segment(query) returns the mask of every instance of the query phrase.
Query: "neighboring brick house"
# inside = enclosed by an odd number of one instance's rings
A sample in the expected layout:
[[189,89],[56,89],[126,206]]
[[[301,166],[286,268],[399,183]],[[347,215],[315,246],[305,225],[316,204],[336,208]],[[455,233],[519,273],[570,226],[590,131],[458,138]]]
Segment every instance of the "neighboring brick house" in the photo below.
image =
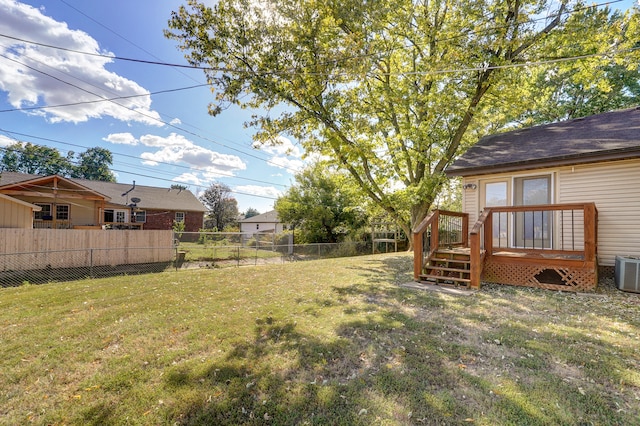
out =
[[42,176],[10,172],[3,172],[0,176],[0,194],[35,205],[42,209],[33,212],[33,227],[66,229],[71,228],[135,229],[158,230],[172,229],[174,221],[184,221],[186,232],[197,232],[202,228],[206,209],[193,193],[186,190],[106,182],[61,177],[56,175]]

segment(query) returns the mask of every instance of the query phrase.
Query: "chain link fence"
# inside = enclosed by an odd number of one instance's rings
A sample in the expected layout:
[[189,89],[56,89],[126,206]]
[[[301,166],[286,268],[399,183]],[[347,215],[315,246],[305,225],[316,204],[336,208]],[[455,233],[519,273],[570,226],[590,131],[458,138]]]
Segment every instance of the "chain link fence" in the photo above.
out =
[[[119,275],[131,275],[161,272],[175,268],[175,247],[161,248],[120,248],[107,248],[75,250],[65,250],[0,254],[0,287],[18,286],[26,283],[37,284],[51,282]],[[147,259],[149,251],[155,253],[149,260],[143,263],[135,261],[143,255]],[[126,262],[128,257],[132,262]]]
[[372,248],[370,242],[319,243],[313,244],[294,244],[293,234],[288,233],[276,234],[272,233],[252,234],[214,232],[216,233],[201,232],[197,233],[182,233],[176,234],[177,262],[180,268],[207,267],[221,267],[278,263],[319,259],[324,258],[357,256],[371,253]]
[[[219,268],[292,262],[337,257],[346,257],[371,254],[372,250],[371,242],[356,242],[305,244],[294,244],[292,234],[275,235],[271,234],[251,235],[236,233],[181,233],[175,234],[174,244],[170,247],[136,248],[119,247],[113,248],[95,248],[79,250],[64,250],[0,254],[0,287],[20,286],[27,283],[35,284],[122,275],[132,275],[186,270],[197,268]],[[142,263],[139,259],[146,259]]]

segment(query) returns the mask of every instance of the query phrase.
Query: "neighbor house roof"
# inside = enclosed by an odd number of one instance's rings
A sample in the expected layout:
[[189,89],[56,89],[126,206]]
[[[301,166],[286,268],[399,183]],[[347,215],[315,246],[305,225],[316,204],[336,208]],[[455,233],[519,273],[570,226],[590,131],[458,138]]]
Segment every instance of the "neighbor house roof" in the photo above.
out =
[[531,169],[536,168],[588,163],[640,157],[640,107],[614,111],[571,120],[492,135],[484,137],[446,169],[446,174],[450,176],[463,176]]
[[50,175],[46,176],[11,172],[2,172],[0,175],[0,188],[6,195],[23,195],[27,192],[37,197],[42,190],[46,192],[50,190],[55,186],[61,198],[71,193],[75,196],[80,193],[87,198],[99,200],[104,200],[110,198],[91,188],[74,181],[72,179],[56,175]]
[[[134,184],[128,184],[94,181],[83,179],[59,177],[62,179],[101,195],[111,204],[126,206],[130,204],[133,198],[140,198],[137,207],[143,209],[151,209],[179,211],[191,211],[206,212],[207,210],[190,190],[185,190],[136,185],[134,189],[130,191]],[[22,183],[31,183],[51,177],[11,172],[1,172],[0,177],[0,187]]]
[[268,212],[248,218],[244,219],[239,222],[243,223],[280,223],[276,209]]
[[145,209],[162,209],[182,211],[191,211],[206,212],[207,208],[188,190],[145,186],[136,184],[134,189],[129,191],[135,185],[108,182],[92,181],[81,179],[70,179],[73,181],[91,188],[96,191],[109,197],[111,204],[127,205],[132,202],[133,197],[141,200],[136,203],[138,208]]

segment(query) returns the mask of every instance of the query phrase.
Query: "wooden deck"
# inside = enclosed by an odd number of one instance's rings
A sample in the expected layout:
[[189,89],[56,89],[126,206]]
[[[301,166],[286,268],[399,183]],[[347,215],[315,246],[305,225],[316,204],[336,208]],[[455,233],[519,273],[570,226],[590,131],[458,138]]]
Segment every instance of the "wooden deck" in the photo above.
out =
[[[414,280],[420,282],[480,288],[481,281],[502,284],[534,287],[565,291],[593,291],[597,284],[596,242],[597,238],[597,211],[592,203],[581,204],[505,207],[486,209],[472,229],[468,232],[468,220],[463,213],[436,211],[426,218],[414,232]],[[541,229],[552,236],[544,245],[533,239],[532,247],[527,247],[527,241],[519,242],[525,246],[516,247],[514,243],[507,244],[499,237],[498,242],[507,246],[494,247],[496,236],[492,229],[493,214],[530,214],[527,212],[545,212],[553,223],[552,231]],[[583,219],[579,226],[567,226],[552,212],[569,212],[575,215],[576,210]],[[570,249],[551,248],[557,246],[564,246],[565,241],[571,241]],[[529,229],[512,231],[525,235]]]

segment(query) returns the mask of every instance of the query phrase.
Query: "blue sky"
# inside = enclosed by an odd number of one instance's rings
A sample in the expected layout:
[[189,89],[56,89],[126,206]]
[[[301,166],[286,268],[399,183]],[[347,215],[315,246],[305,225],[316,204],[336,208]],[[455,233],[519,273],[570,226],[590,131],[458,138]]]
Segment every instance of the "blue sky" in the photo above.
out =
[[[211,92],[205,87],[160,94],[153,93],[205,84],[202,71],[136,63],[85,55],[31,44],[18,39],[85,52],[106,53],[121,57],[187,64],[174,42],[162,36],[170,14],[185,2],[180,0],[112,0],[106,1],[66,0],[0,0],[0,148],[18,140],[55,147],[65,155],[70,149],[78,153],[95,146],[105,147],[115,155],[112,170],[116,173],[118,182],[167,187],[174,183],[185,183],[197,195],[214,182],[226,183],[233,190],[241,212],[252,206],[262,213],[271,209],[275,198],[293,182],[293,173],[303,167],[302,153],[298,146],[284,137],[279,148],[257,150],[252,148],[252,130],[242,126],[252,113],[235,108],[228,109],[215,119],[207,114],[207,104],[213,100]],[[118,100],[119,105],[104,101],[65,107],[25,110],[25,108],[57,105],[130,95],[149,95]],[[611,3],[612,8],[626,9],[633,4],[632,0]]]
[[[136,63],[77,54],[22,42],[5,36],[86,52],[108,53],[121,57],[185,64],[183,53],[177,49],[175,42],[164,38],[163,33],[172,10],[176,10],[183,2],[176,0],[113,0],[107,1],[54,0],[26,1],[0,0],[0,111],[0,146],[5,146],[18,140],[55,147],[64,154],[71,149],[78,153],[95,146],[105,147],[115,154],[112,169],[116,174],[118,182],[167,187],[176,182],[186,184],[195,193],[201,192],[213,182],[222,182],[232,187],[241,212],[252,206],[262,213],[271,209],[275,198],[292,183],[294,172],[303,166],[300,149],[285,138],[278,149],[252,149],[252,131],[242,125],[250,116],[250,112],[231,108],[215,119],[207,114],[207,105],[213,98],[208,87],[203,87],[162,94],[152,93],[202,84],[206,82],[202,71]],[[111,102],[101,102],[58,108],[12,111],[6,110],[63,104],[148,93],[152,95],[116,101],[127,108]]]

